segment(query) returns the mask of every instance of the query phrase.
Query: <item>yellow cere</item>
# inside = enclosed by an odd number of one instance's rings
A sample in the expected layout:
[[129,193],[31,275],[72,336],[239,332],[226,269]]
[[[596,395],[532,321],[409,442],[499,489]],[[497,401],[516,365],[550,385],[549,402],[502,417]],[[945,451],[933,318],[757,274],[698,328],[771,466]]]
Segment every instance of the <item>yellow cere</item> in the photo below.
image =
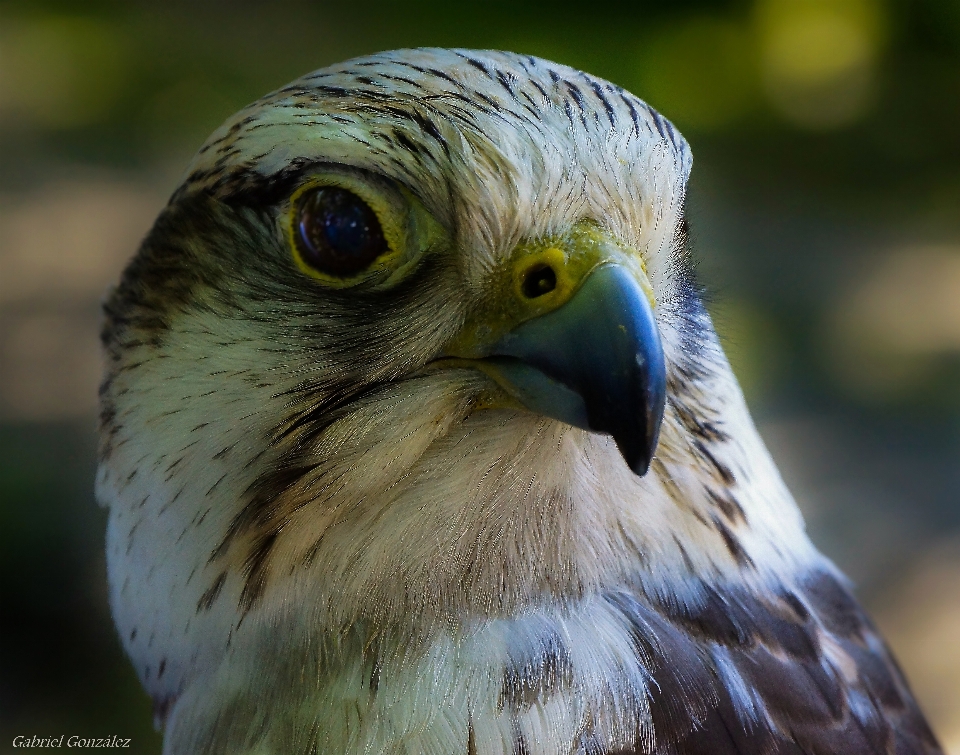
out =
[[[630,270],[654,307],[655,297],[640,254],[623,246],[594,221],[581,221],[563,235],[519,244],[502,267],[494,272],[487,297],[468,319],[460,336],[448,351],[450,355],[470,359],[479,357],[503,336],[523,322],[556,309],[571,299],[591,272],[597,267],[606,264],[617,264]],[[524,284],[529,274],[548,266],[554,273],[556,280],[552,290],[532,297],[525,293]]]

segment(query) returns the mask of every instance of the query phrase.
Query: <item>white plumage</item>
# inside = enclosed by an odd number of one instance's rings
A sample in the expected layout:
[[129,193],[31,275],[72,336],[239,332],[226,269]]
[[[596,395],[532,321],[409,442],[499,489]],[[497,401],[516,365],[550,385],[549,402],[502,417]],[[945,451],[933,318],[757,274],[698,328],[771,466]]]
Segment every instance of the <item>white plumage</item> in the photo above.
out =
[[[611,753],[938,752],[890,657],[829,563],[808,542],[799,513],[756,431],[687,271],[682,224],[684,189],[692,161],[687,144],[671,125],[643,102],[611,84],[546,61],[504,53],[425,50],[385,53],[312,73],[241,111],[211,136],[108,303],[99,498],[109,508],[108,555],[112,607],[123,642],[156,706],[169,753]],[[640,477],[625,462],[622,440],[530,411],[489,355],[497,338],[569,310],[598,270],[614,267],[649,288],[665,366],[666,404],[651,469]],[[374,208],[391,250],[356,278],[305,274],[297,252],[297,192],[314,186],[342,188]],[[563,300],[517,297],[511,283],[528,259],[550,259]]]

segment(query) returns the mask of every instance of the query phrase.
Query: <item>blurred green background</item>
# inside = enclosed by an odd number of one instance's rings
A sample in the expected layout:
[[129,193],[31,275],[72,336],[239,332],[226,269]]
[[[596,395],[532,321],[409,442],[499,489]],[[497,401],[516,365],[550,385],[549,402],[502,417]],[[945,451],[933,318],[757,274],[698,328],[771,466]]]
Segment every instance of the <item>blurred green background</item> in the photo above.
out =
[[960,2],[956,0],[781,0],[551,3],[349,2],[69,2],[0,2],[0,575],[4,639],[0,659],[0,753],[20,734],[133,737],[135,752],[160,752],[148,704],[116,641],[104,595],[103,514],[93,501],[98,302],[166,200],[195,148],[232,111],[303,73],[346,58],[387,48],[428,45],[502,48],[547,57],[610,79],[649,101],[685,133],[696,155],[687,211],[702,280],[711,293],[711,309],[762,432],[803,508],[815,542],[850,575],[897,651],[950,753],[960,754],[960,130]]

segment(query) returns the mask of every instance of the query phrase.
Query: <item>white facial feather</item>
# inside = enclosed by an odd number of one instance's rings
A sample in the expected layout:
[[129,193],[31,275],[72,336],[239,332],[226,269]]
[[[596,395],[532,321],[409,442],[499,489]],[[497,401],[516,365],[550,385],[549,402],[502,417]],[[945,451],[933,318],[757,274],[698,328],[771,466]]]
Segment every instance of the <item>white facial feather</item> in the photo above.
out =
[[[652,672],[638,656],[623,617],[601,594],[628,586],[667,601],[696,605],[706,585],[738,585],[750,590],[791,583],[792,576],[822,561],[805,536],[802,521],[750,419],[737,384],[705,318],[696,333],[682,311],[678,227],[691,160],[686,144],[667,122],[630,94],[562,66],[500,53],[461,55],[447,51],[398,52],[352,62],[306,77],[243,110],[219,129],[194,161],[179,197],[202,191],[229,194],[240,171],[266,179],[308,162],[352,166],[414,187],[427,210],[450,231],[455,275],[439,282],[429,311],[411,327],[451,328],[484,292],[491,272],[519,241],[560,234],[578,220],[592,219],[641,255],[653,285],[668,370],[694,359],[703,374],[681,398],[730,440],[704,448],[678,403],[668,403],[655,464],[641,479],[625,465],[612,439],[518,410],[475,410],[485,379],[466,369],[406,376],[352,402],[316,437],[275,439],[302,382],[336,370],[335,360],[298,346],[311,304],[301,303],[282,332],[269,303],[247,304],[227,323],[221,305],[174,307],[162,338],[130,345],[112,370],[108,393],[116,425],[100,467],[96,494],[109,509],[108,554],[112,607],[125,646],[168,722],[168,752],[192,752],[211,737],[232,752],[296,752],[318,736],[324,752],[510,753],[518,728],[538,752],[568,752],[571,741],[612,747],[637,735],[654,742],[649,704]],[[262,594],[244,607],[246,534],[231,536],[258,479],[295,450],[310,468],[263,515],[280,517]],[[570,693],[538,701],[519,718],[498,703],[508,657],[536,644],[547,629],[563,637]],[[421,124],[357,107],[351,95],[361,75],[438,128],[432,143]],[[395,142],[406,128],[434,148],[415,160],[370,137],[380,130]],[[407,332],[392,348],[422,362],[431,347],[420,332]],[[764,715],[730,665],[719,659],[754,719]],[[372,653],[354,633],[381,648],[378,693],[370,695]],[[470,108],[464,90],[489,98],[488,109]],[[735,510],[720,525],[716,489]],[[284,721],[266,721],[272,702],[283,708]],[[258,726],[282,732],[257,744]],[[481,67],[506,73],[499,85]]]

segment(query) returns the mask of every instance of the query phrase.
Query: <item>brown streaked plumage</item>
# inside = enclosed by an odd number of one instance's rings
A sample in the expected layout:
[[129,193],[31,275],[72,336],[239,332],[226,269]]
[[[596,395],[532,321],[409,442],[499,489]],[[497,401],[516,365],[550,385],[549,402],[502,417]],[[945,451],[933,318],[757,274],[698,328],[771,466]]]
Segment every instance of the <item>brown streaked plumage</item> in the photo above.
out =
[[[107,302],[98,497],[110,510],[108,552],[111,604],[124,645],[153,699],[168,753],[612,753],[643,755],[940,753],[889,652],[835,569],[809,542],[795,506],[757,434],[689,273],[682,213],[690,150],[671,124],[643,102],[612,84],[547,61],[506,53],[415,49],[357,59],[311,74],[247,107],[211,136]],[[353,271],[348,251],[364,240],[346,215],[332,214],[305,236],[297,197],[331,187],[375,216],[390,249]],[[302,244],[341,244],[335,273],[323,268],[323,251]],[[614,394],[631,401],[619,413],[602,403]]]

